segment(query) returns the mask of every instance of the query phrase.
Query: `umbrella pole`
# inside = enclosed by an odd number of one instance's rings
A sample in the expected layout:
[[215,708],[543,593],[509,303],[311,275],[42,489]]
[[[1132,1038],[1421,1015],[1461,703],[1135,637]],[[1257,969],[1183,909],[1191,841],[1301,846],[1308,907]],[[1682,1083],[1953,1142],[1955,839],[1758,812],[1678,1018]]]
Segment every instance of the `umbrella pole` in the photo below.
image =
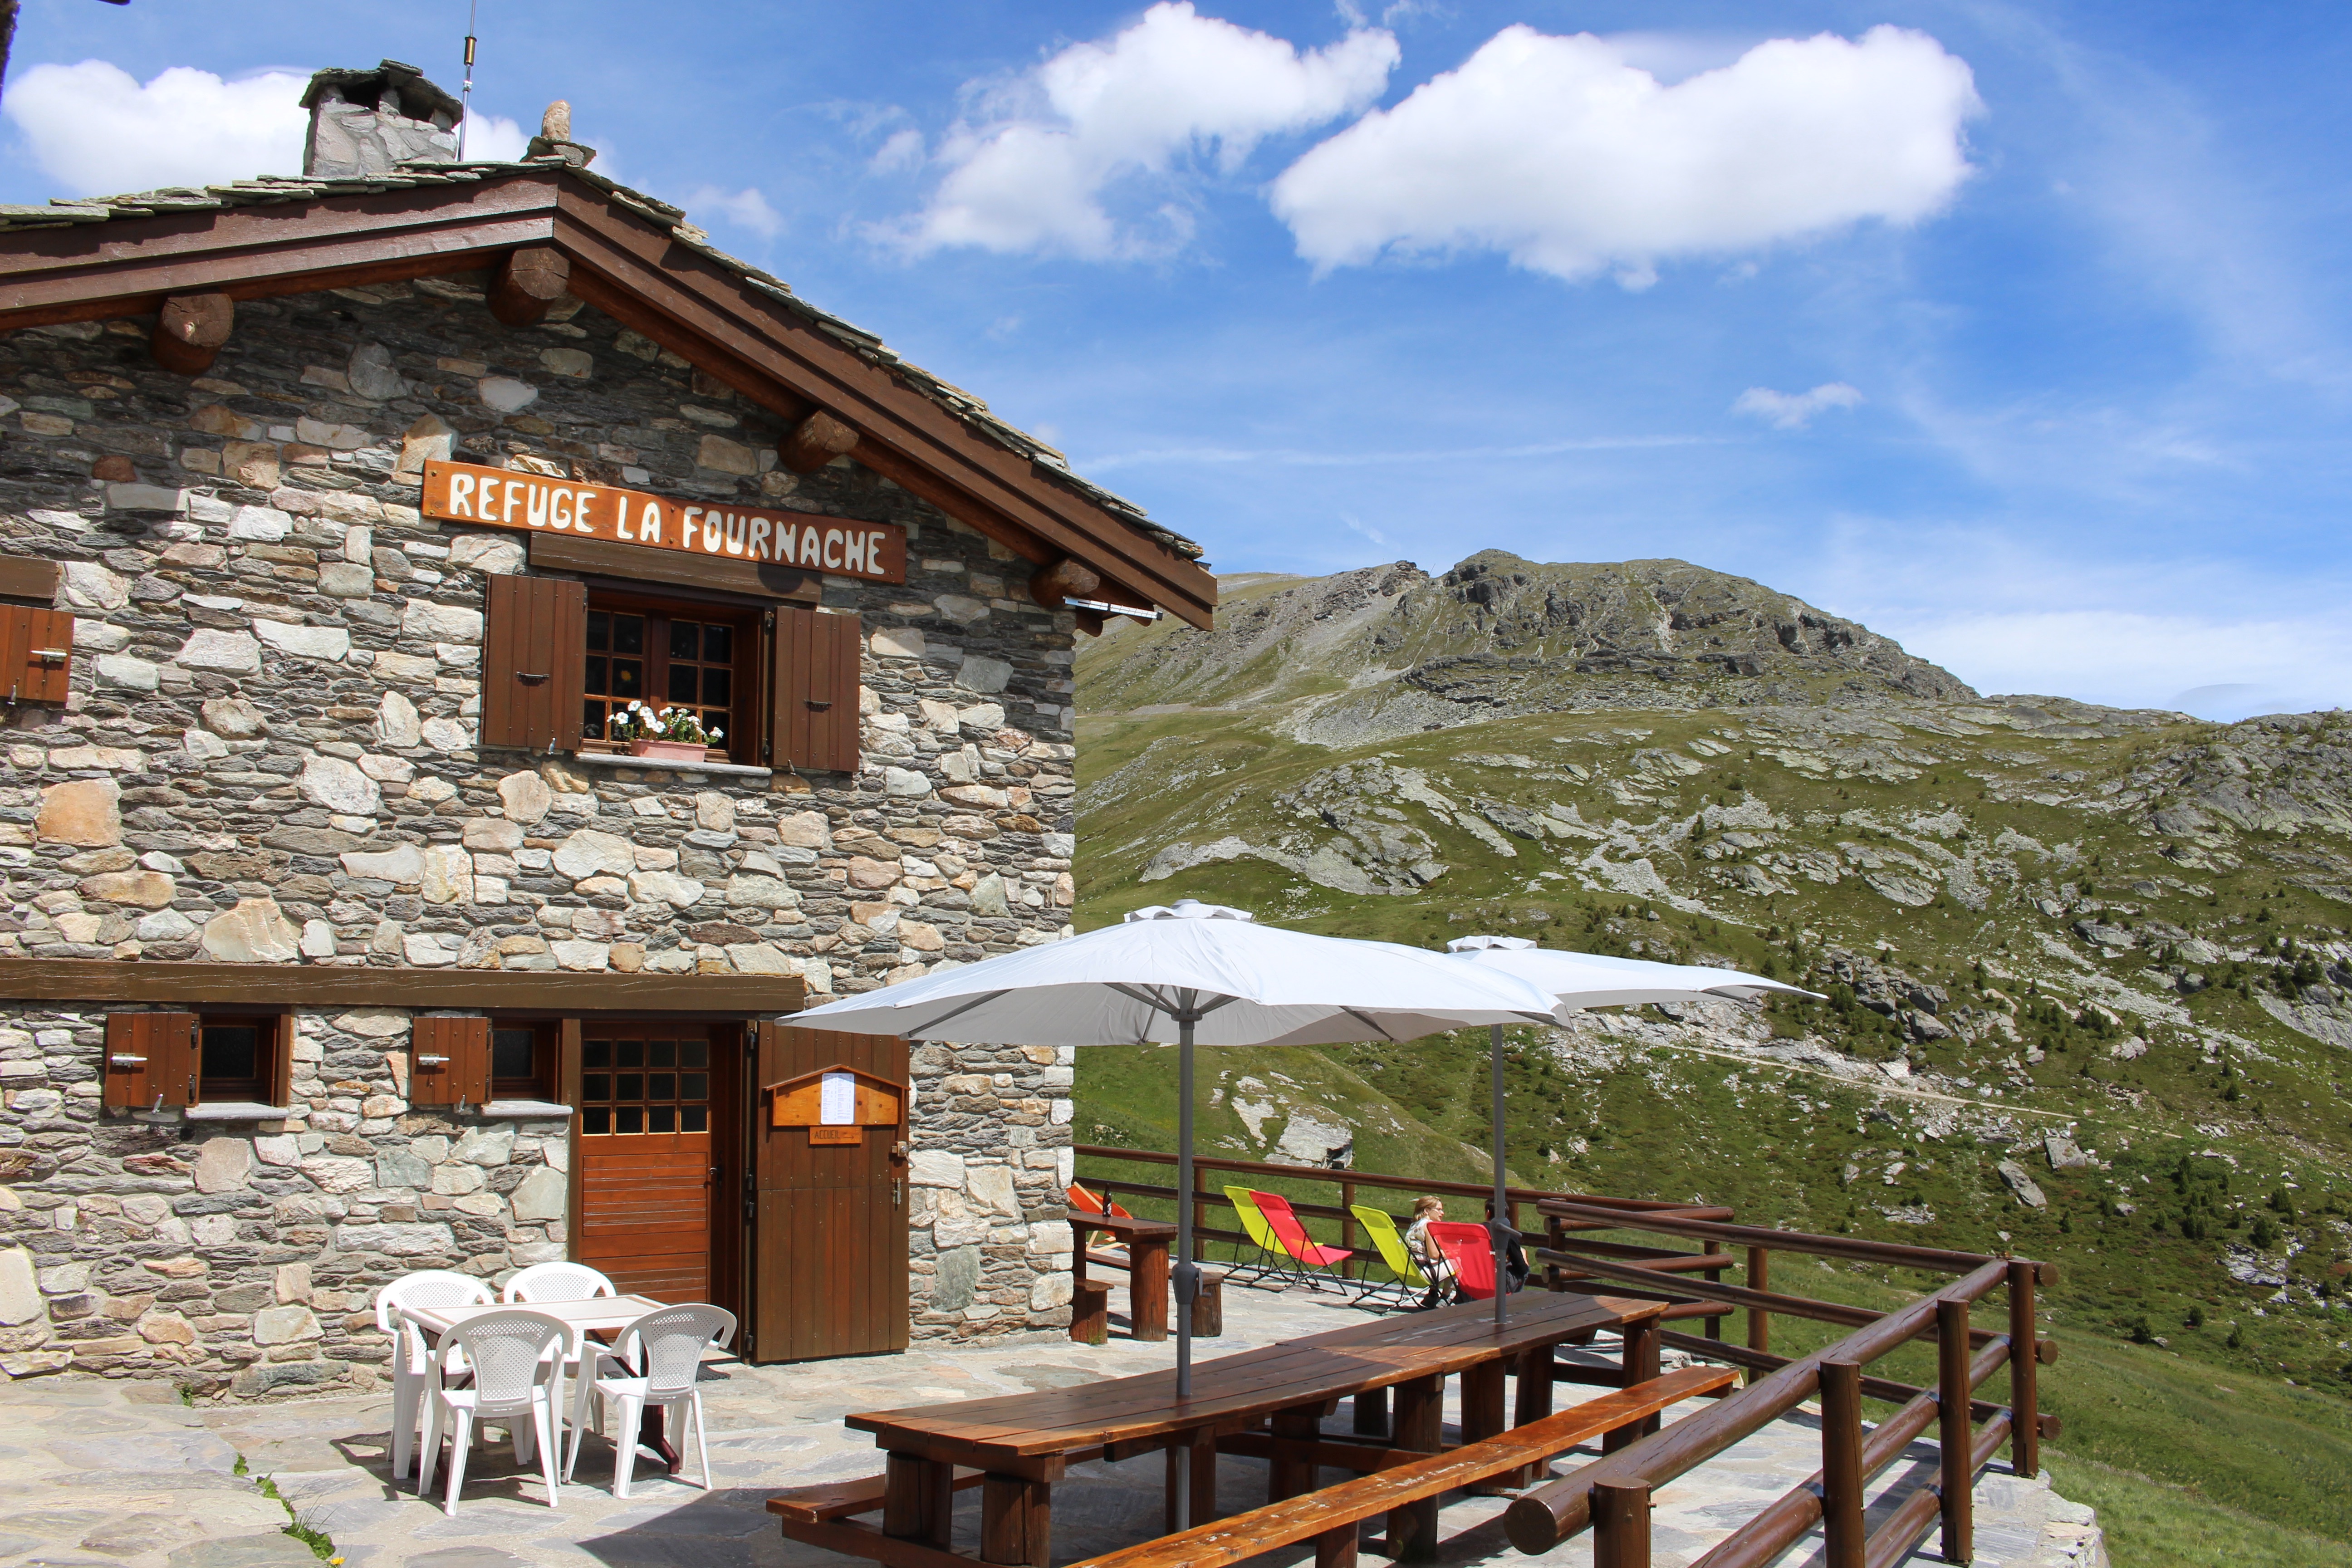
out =
[[1503,1227],[1510,1224],[1506,1196],[1505,1145],[1504,1026],[1496,1024],[1490,1026],[1490,1067],[1492,1100],[1493,1216],[1490,1236],[1495,1254],[1495,1320],[1499,1330],[1507,1323],[1507,1248]]
[[[1191,1394],[1191,1346],[1193,1302],[1197,1290],[1198,1272],[1193,1260],[1193,1099],[1194,1032],[1196,1016],[1189,1007],[1178,1016],[1180,1032],[1179,1148],[1177,1182],[1178,1233],[1174,1287],[1177,1306],[1176,1396],[1181,1405]],[[1192,1452],[1188,1444],[1175,1447],[1175,1496],[1173,1500],[1175,1527],[1179,1532],[1190,1527]]]

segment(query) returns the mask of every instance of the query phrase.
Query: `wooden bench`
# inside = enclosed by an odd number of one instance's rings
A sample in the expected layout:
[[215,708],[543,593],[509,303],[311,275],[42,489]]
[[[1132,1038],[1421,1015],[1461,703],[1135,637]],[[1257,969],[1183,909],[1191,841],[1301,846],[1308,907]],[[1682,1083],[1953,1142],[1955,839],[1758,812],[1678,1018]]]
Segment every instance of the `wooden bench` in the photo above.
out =
[[[787,1520],[803,1523],[831,1522],[882,1510],[886,1502],[886,1475],[878,1475],[815,1484],[788,1489],[767,1500],[766,1510]],[[981,1485],[985,1472],[958,1466],[953,1473],[952,1490],[964,1490]]]

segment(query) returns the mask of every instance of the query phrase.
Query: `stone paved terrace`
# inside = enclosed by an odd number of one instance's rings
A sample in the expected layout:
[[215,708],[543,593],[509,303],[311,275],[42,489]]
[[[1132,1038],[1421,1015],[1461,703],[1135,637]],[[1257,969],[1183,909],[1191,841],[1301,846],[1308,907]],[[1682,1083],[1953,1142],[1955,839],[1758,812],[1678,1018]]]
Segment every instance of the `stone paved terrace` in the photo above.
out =
[[[1101,1350],[1034,1335],[977,1347],[921,1347],[906,1354],[758,1369],[716,1361],[706,1373],[715,1489],[656,1477],[646,1460],[630,1500],[611,1496],[612,1448],[593,1436],[558,1510],[547,1509],[537,1477],[520,1475],[505,1443],[477,1455],[457,1517],[384,1482],[390,1394],[184,1405],[168,1385],[77,1375],[28,1379],[0,1389],[0,1563],[117,1568],[310,1568],[310,1549],[283,1533],[287,1509],[234,1473],[240,1455],[253,1477],[268,1477],[304,1522],[329,1535],[348,1568],[844,1568],[856,1561],[783,1540],[762,1504],[777,1488],[878,1470],[871,1439],[840,1426],[845,1412],[1073,1384],[1171,1364],[1172,1347],[1115,1340]],[[1802,1414],[1767,1429],[1660,1495],[1654,1534],[1659,1568],[1680,1568],[1816,1466],[1818,1426]],[[1978,1563],[1984,1568],[2105,1568],[2105,1552],[2089,1510],[1995,1468],[1978,1489]],[[1063,1563],[1143,1538],[1157,1525],[1161,1463],[1156,1455],[1119,1466],[1081,1465],[1055,1491],[1055,1561]],[[1228,1286],[1225,1337],[1197,1345],[1207,1357],[1342,1326],[1363,1316],[1333,1298]],[[1452,1500],[1443,1510],[1446,1563],[1525,1562],[1501,1534],[1502,1499]],[[1265,1500],[1265,1466],[1257,1460],[1223,1459],[1221,1503],[1233,1512]],[[958,1550],[976,1550],[979,1491],[959,1495]],[[1540,1560],[1581,1567],[1591,1560],[1588,1535]],[[1932,1467],[1932,1449],[1923,1445],[1880,1486]],[[1820,1561],[1817,1537],[1783,1558],[1790,1567]],[[1312,1562],[1311,1545],[1265,1562]],[[1562,1400],[1589,1391],[1563,1384]]]

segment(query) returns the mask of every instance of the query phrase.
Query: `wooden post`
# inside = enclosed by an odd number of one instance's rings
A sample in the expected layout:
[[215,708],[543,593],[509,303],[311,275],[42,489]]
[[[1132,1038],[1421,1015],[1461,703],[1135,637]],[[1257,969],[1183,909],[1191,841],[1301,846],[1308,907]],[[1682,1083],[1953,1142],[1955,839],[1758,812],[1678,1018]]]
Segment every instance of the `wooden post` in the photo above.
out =
[[[1515,1370],[1517,1380],[1512,1426],[1521,1427],[1552,1414],[1555,1357],[1552,1345],[1538,1345],[1519,1353]],[[1530,1486],[1544,1479],[1549,1466],[1545,1462],[1531,1463],[1512,1477],[1512,1485]]]
[[1280,1502],[1314,1490],[1318,1478],[1317,1466],[1310,1460],[1302,1460],[1285,1453],[1285,1442],[1307,1443],[1318,1439],[1320,1433],[1320,1404],[1297,1406],[1275,1412],[1271,1424],[1275,1447],[1269,1466],[1269,1502]]
[[1175,1441],[1163,1450],[1166,1465],[1163,1533],[1177,1534],[1176,1517],[1177,1478],[1179,1456],[1189,1450],[1189,1521],[1192,1527],[1206,1523],[1219,1517],[1216,1505],[1217,1456],[1213,1427],[1204,1427]]
[[2029,1261],[2011,1261],[2008,1272],[2012,1470],[2016,1476],[2032,1479],[2039,1472],[2038,1354],[2035,1304],[2035,1266]]
[[1651,1503],[1647,1483],[1595,1482],[1591,1489],[1591,1506],[1596,1532],[1592,1560],[1593,1568],[1651,1568]]
[[[1701,1321],[1704,1324],[1703,1333],[1707,1339],[1722,1340],[1724,1317],[1720,1314],[1713,1314]],[[1705,1270],[1705,1276],[1710,1284],[1721,1284],[1723,1270],[1717,1268]]]
[[[1395,1385],[1394,1447],[1430,1454],[1441,1451],[1444,1380],[1440,1373],[1409,1379]],[[1438,1499],[1431,1498],[1391,1510],[1388,1515],[1389,1555],[1397,1562],[1431,1562],[1437,1558]]]
[[[1339,1245],[1352,1252],[1356,1249],[1356,1221],[1353,1213],[1355,1189],[1353,1182],[1342,1181],[1340,1184],[1341,1211]],[[1341,1263],[1342,1278],[1359,1278],[1349,1271],[1357,1265],[1357,1259],[1350,1258]]]
[[1862,1454],[1861,1366],[1851,1361],[1824,1360],[1820,1366],[1822,1456],[1822,1512],[1826,1551],[1823,1568],[1864,1568],[1867,1535],[1864,1521],[1864,1486]]
[[520,328],[537,324],[568,290],[569,259],[563,253],[550,247],[525,247],[511,252],[499,268],[488,294],[488,306],[494,317],[505,325]]
[[179,374],[196,377],[209,369],[234,330],[234,303],[226,293],[204,293],[171,297],[164,300],[151,338],[151,353],[160,367]]
[[990,1473],[983,1479],[981,1560],[986,1563],[1050,1568],[1050,1484],[1020,1477]]
[[1353,1396],[1353,1431],[1360,1436],[1387,1437],[1390,1432],[1388,1394],[1386,1387],[1363,1390]]
[[[1562,1248],[1566,1234],[1563,1221],[1555,1216],[1547,1216],[1545,1245],[1548,1251],[1557,1252]],[[1561,1288],[1563,1281],[1560,1268],[1548,1264],[1545,1270],[1545,1284],[1547,1289],[1557,1291]]]
[[1969,1318],[1968,1302],[1942,1299],[1937,1302],[1938,1377],[1937,1382],[1941,1545],[1944,1561],[1965,1565],[1972,1561],[1973,1428],[1971,1419]]
[[1316,1537],[1316,1568],[1358,1568],[1358,1525],[1351,1521],[1324,1531]]
[[912,1540],[944,1550],[950,1545],[953,1497],[953,1464],[892,1451],[887,1458],[884,1535]]
[[1168,1241],[1136,1239],[1129,1246],[1131,1337],[1139,1342],[1164,1342],[1168,1337],[1170,1271]]
[[[1655,1316],[1649,1316],[1627,1323],[1622,1329],[1623,1343],[1622,1361],[1624,1386],[1630,1387],[1656,1378],[1660,1373],[1660,1325]],[[1659,1417],[1654,1415],[1605,1433],[1602,1441],[1604,1454],[1617,1451],[1659,1429]]]
[[[1750,1247],[1748,1251],[1747,1288],[1760,1292],[1769,1290],[1769,1249],[1759,1247]],[[1748,1345],[1750,1350],[1769,1352],[1769,1314],[1760,1308],[1749,1308],[1748,1314]],[[1750,1383],[1756,1374],[1750,1373]]]
[[[1504,1358],[1497,1356],[1464,1369],[1460,1378],[1460,1420],[1464,1443],[1473,1443],[1500,1435],[1506,1428],[1506,1385],[1509,1368]],[[1465,1490],[1472,1495],[1499,1495],[1505,1489],[1507,1477],[1466,1487]]]

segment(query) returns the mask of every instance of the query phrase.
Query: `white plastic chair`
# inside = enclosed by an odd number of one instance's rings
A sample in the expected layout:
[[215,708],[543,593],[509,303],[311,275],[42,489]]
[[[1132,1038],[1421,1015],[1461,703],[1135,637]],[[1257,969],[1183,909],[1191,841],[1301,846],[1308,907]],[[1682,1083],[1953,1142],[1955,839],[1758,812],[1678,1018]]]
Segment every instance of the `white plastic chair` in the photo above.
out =
[[[447,1331],[436,1344],[431,1362],[424,1448],[419,1468],[418,1496],[429,1493],[446,1420],[452,1433],[444,1512],[454,1516],[462,1489],[469,1447],[478,1423],[503,1421],[512,1433],[517,1464],[528,1465],[538,1456],[551,1507],[558,1506],[560,1459],[560,1366],[572,1331],[563,1321],[546,1315],[515,1308],[479,1314]],[[473,1372],[471,1387],[452,1387],[446,1379],[460,1353]]]
[[619,1294],[612,1279],[593,1268],[572,1262],[551,1262],[529,1266],[512,1276],[504,1286],[503,1300],[509,1304],[580,1300]]
[[[735,1315],[710,1304],[664,1307],[639,1316],[624,1330],[612,1353],[620,1364],[613,1373],[600,1370],[592,1385],[600,1398],[616,1404],[614,1497],[630,1497],[642,1415],[647,1405],[686,1413],[675,1440],[684,1447],[687,1424],[692,1426],[702,1489],[709,1489],[711,1482],[698,1375],[705,1350],[728,1343],[737,1329]],[[572,1446],[563,1471],[568,1479],[576,1465],[584,1436],[583,1425],[575,1419]]]
[[[512,1275],[504,1288],[504,1300],[510,1304],[564,1302],[618,1296],[617,1288],[608,1277],[589,1267],[565,1260],[531,1265]],[[573,1380],[574,1393],[570,1407],[575,1425],[593,1413],[601,1426],[602,1409],[588,1397],[589,1383],[603,1363],[592,1358],[583,1374],[582,1347],[567,1348],[562,1356],[562,1375]],[[585,1353],[593,1358],[604,1354],[593,1344],[585,1347]],[[559,1397],[558,1411],[566,1408]]]
[[396,1481],[409,1473],[429,1377],[430,1352],[422,1332],[400,1315],[402,1306],[491,1305],[496,1299],[487,1282],[475,1277],[446,1270],[421,1270],[405,1275],[380,1288],[373,1302],[377,1329],[394,1337],[392,1362],[394,1387],[394,1422],[392,1436],[392,1473]]

